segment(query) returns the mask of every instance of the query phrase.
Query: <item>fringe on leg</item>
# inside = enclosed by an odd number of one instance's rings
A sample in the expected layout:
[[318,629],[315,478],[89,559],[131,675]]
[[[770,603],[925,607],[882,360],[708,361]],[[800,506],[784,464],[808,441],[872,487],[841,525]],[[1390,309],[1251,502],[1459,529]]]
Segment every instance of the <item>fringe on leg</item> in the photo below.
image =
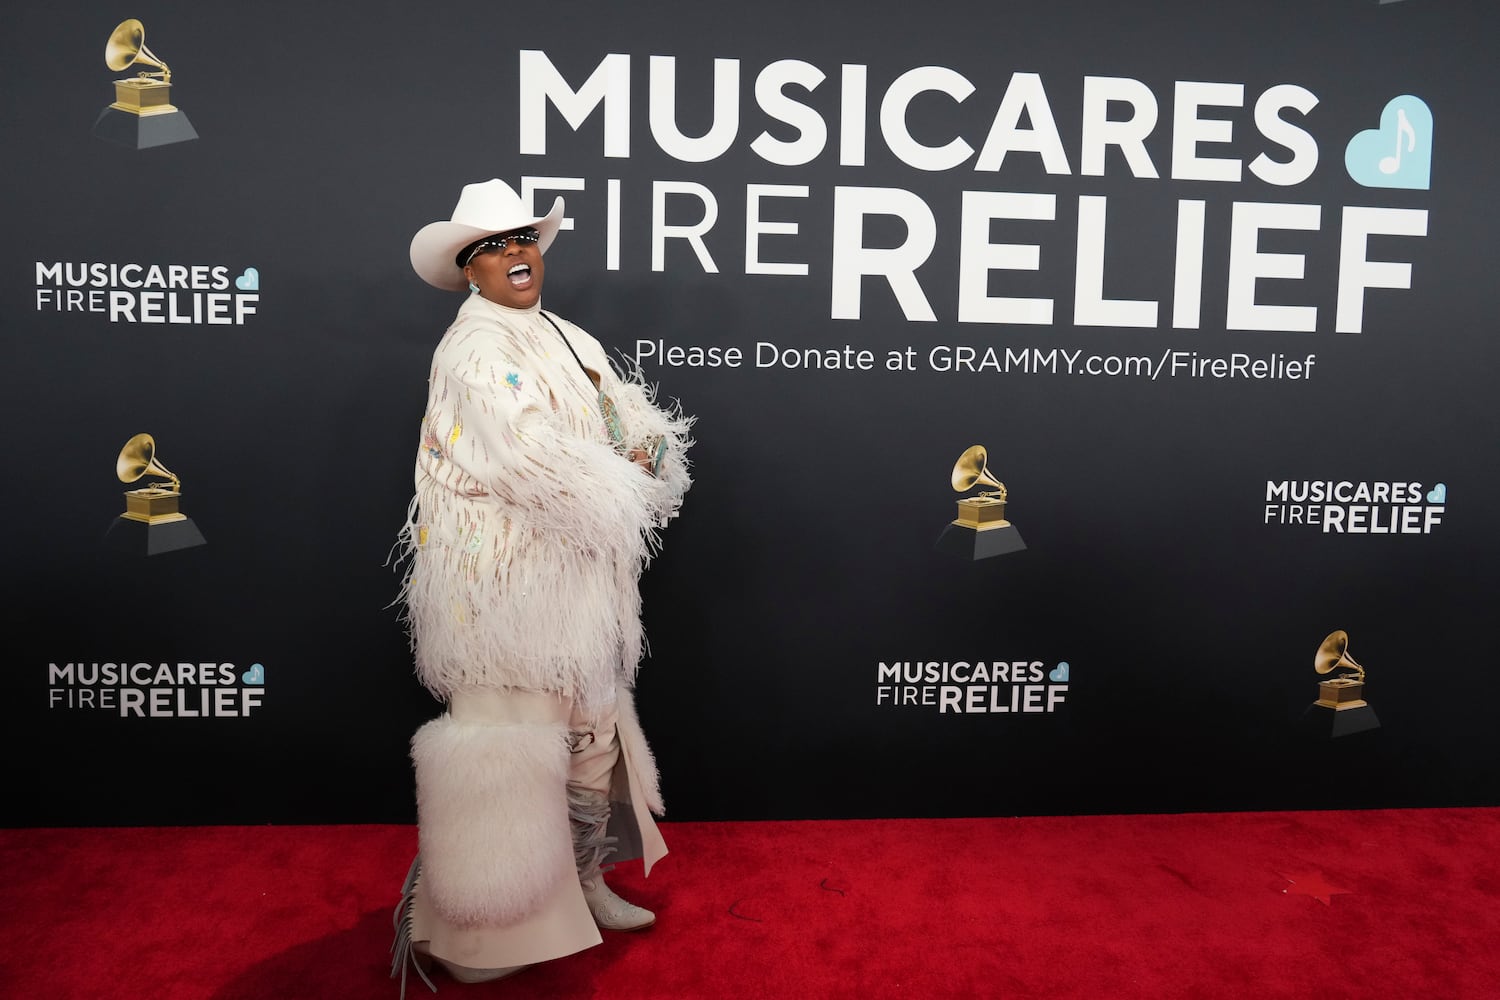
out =
[[420,854],[413,861],[403,885],[401,899],[394,911],[393,920],[395,935],[391,948],[392,958],[391,978],[395,978],[399,969],[401,977],[400,1000],[405,1000],[408,966],[415,971],[432,993],[437,993],[436,987],[417,961],[413,951],[412,930],[412,912],[416,887],[420,873]]
[[609,856],[615,853],[617,838],[606,834],[612,808],[607,795],[571,784],[567,788],[569,815],[572,832],[576,865],[580,882],[585,883],[598,878],[614,866],[603,864]]

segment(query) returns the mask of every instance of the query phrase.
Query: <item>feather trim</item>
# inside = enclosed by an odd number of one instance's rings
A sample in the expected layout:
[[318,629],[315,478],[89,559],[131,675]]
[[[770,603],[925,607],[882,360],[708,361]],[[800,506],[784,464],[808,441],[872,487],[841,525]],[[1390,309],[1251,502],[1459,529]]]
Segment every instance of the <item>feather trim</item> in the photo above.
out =
[[665,442],[666,448],[657,476],[663,488],[656,496],[657,506],[653,511],[655,527],[663,527],[677,515],[685,494],[691,486],[689,450],[695,442],[690,435],[696,418],[683,413],[680,400],[674,399],[665,406],[658,402],[658,384],[647,382],[643,368],[621,357],[619,382],[616,388],[616,403],[627,429],[629,447],[647,448],[652,441],[659,439]]
[[639,375],[623,381],[612,371],[596,341],[568,323],[585,363],[597,363],[634,443],[659,434],[669,443],[661,479],[645,475],[610,443],[581,385],[586,382],[571,357],[552,358],[537,339],[556,336],[539,316],[489,311],[469,300],[436,352],[418,465],[417,492],[398,543],[401,558],[410,558],[401,587],[420,680],[441,700],[463,685],[505,686],[558,692],[573,697],[585,711],[599,711],[613,702],[616,678],[633,679],[643,648],[638,577],[659,545],[658,531],[675,514],[690,483],[686,457],[691,421],[676,408],[661,410]]
[[618,711],[617,732],[627,763],[642,786],[641,790],[645,805],[651,813],[659,817],[665,814],[664,803],[660,788],[659,771],[652,751],[644,735],[634,703],[633,691],[623,685],[618,692]]

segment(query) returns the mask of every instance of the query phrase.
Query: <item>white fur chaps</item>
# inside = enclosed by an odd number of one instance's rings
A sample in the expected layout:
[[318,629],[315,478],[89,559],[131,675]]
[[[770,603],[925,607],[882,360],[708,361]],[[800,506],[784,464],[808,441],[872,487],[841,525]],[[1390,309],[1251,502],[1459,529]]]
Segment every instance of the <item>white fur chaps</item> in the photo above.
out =
[[574,870],[566,791],[569,758],[566,726],[561,723],[487,724],[457,721],[446,714],[422,726],[411,739],[417,794],[421,880],[433,907],[446,919],[459,927],[504,926],[524,918],[544,900],[562,875]]

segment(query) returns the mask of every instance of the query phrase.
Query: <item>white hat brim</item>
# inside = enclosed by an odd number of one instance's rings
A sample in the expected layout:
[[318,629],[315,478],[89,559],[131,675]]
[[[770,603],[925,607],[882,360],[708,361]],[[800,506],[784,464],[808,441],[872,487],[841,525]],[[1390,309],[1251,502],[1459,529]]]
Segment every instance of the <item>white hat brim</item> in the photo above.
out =
[[467,287],[467,280],[454,258],[462,248],[486,236],[530,226],[537,229],[541,237],[537,247],[543,255],[556,237],[564,212],[564,200],[558,196],[547,214],[539,218],[515,220],[513,225],[479,227],[451,221],[437,221],[424,226],[412,239],[409,252],[412,266],[418,275],[429,284],[440,289],[456,291]]

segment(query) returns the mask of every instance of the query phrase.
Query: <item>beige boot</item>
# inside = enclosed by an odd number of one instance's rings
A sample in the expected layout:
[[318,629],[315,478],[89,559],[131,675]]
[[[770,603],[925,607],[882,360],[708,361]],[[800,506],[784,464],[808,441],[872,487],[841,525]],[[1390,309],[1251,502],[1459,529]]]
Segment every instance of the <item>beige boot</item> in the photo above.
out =
[[570,819],[575,849],[575,859],[581,888],[596,925],[604,929],[620,931],[640,930],[653,925],[656,918],[654,912],[630,903],[614,893],[604,882],[602,874],[610,868],[602,863],[615,849],[616,838],[606,835],[611,811],[607,795],[570,784],[568,791]]
[[580,882],[588,906],[597,926],[603,929],[618,931],[633,931],[647,928],[655,924],[656,916],[652,911],[628,902],[613,892],[605,883],[601,875]]
[[524,965],[500,968],[480,969],[460,965],[430,954],[429,942],[412,942],[412,913],[416,886],[420,878],[421,866],[419,856],[412,864],[402,890],[402,898],[394,913],[396,936],[392,946],[393,962],[391,977],[395,978],[399,970],[401,978],[400,1000],[405,1000],[407,968],[414,969],[425,985],[435,993],[437,989],[430,976],[433,965],[439,965],[455,980],[462,983],[485,982],[509,976],[528,967]]

